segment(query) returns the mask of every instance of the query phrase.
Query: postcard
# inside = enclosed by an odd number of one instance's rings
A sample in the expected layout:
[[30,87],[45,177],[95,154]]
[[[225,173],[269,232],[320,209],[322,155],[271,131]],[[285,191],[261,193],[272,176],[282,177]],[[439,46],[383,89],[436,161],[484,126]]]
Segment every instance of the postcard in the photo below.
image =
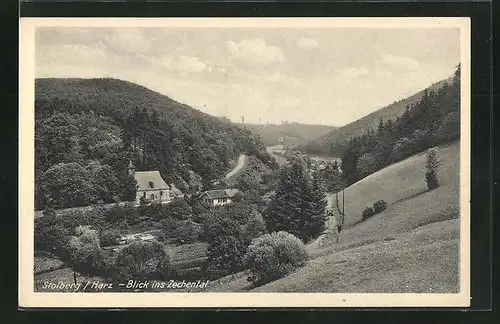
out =
[[19,193],[19,307],[238,307],[429,307],[468,306],[470,302],[470,24],[469,18],[357,18],[20,18]]

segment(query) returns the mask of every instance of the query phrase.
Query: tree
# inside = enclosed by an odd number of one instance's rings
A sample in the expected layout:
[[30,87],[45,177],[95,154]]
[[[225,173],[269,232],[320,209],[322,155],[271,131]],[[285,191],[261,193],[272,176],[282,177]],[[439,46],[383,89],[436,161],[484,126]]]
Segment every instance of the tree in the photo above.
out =
[[289,165],[283,167],[275,195],[273,196],[264,213],[266,224],[269,232],[278,231],[286,231],[297,236],[301,235],[300,226],[301,212],[300,205],[302,201],[303,189],[308,185],[303,166],[296,159],[292,159]]
[[429,190],[432,190],[438,187],[439,187],[439,182],[437,176],[437,172],[439,164],[438,159],[438,153],[437,148],[433,148],[429,149],[426,156],[425,175],[425,179]]
[[197,241],[201,233],[200,226],[199,224],[196,224],[189,220],[188,220],[177,223],[175,227],[174,234],[178,243],[183,244],[188,244]]
[[54,209],[49,207],[44,212],[44,216],[35,220],[34,233],[34,238],[35,250],[40,250],[53,253],[65,259],[67,258],[67,243],[71,234],[61,221],[61,217],[55,214]]
[[253,239],[262,235],[266,233],[267,232],[266,225],[262,216],[262,215],[254,211],[246,223],[243,228],[243,234],[246,240],[249,242]]
[[92,194],[93,190],[91,180],[91,175],[86,169],[76,162],[70,163],[60,163],[53,166],[44,173],[41,178],[41,192],[42,198],[45,204],[51,199],[55,208],[65,208],[85,206],[95,202],[95,198]]
[[305,162],[299,158],[293,157],[288,166],[285,166],[282,170],[276,193],[272,198],[264,213],[267,227],[269,232],[278,231],[286,231],[306,241],[315,237],[321,229],[324,215],[324,194],[320,188],[319,181],[311,181],[305,166]]
[[193,209],[189,203],[184,199],[175,199],[170,203],[165,206],[166,213],[165,214],[175,219],[180,220],[185,220],[191,218],[191,217],[193,213]]
[[458,139],[460,136],[460,116],[458,112],[454,111],[444,117],[439,127],[438,132],[438,137],[441,143],[446,143]]
[[134,201],[136,200],[137,188],[137,183],[134,177],[132,176],[127,175],[122,178],[122,190],[121,199],[124,201]]
[[106,210],[105,209],[103,217],[107,223],[113,225],[114,227],[119,226],[122,224],[126,227],[130,224],[136,223],[139,219],[139,215],[137,209],[131,206],[114,206]]
[[375,159],[372,154],[368,153],[365,153],[358,159],[357,164],[357,169],[361,177],[368,175],[372,173],[376,170],[377,167],[377,163]]
[[325,194],[320,184],[319,180],[316,176],[306,188],[304,195],[303,205],[302,228],[302,233],[301,237],[303,241],[308,242],[316,238],[324,231],[327,218],[325,211],[327,204],[325,198]]
[[70,256],[74,269],[80,272],[90,275],[94,275],[98,273],[99,269],[101,269],[103,264],[103,256],[100,247],[100,243],[98,231],[90,228],[89,226],[78,226],[75,230],[75,236],[71,236],[68,243],[68,247]]
[[170,263],[170,259],[168,255],[161,244],[155,240],[148,242],[137,241],[127,246],[120,251],[115,261],[115,266],[118,278],[124,280],[134,279],[135,280],[160,279],[166,279],[172,270]]
[[97,161],[92,161],[87,167],[88,170],[91,176],[91,183],[95,197],[99,202],[106,203],[111,203],[120,201],[121,189],[121,185],[117,176],[113,169],[109,165],[103,164]]
[[208,220],[209,223],[205,227],[205,235],[208,244],[207,249],[207,263],[205,271],[207,272],[209,278],[214,279],[222,277],[242,270],[243,263],[243,259],[247,246],[240,227],[236,222],[229,218],[225,218],[217,216]]

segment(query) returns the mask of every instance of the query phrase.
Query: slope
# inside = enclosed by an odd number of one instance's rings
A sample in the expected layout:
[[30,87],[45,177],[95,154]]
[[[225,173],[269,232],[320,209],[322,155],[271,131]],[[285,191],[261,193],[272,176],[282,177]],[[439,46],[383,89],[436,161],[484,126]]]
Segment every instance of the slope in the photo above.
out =
[[[398,163],[385,168],[365,178],[346,189],[346,220],[345,227],[341,234],[339,245],[332,242],[321,247],[315,242],[307,246],[311,258],[307,265],[284,278],[252,290],[256,292],[415,292],[456,292],[458,288],[459,232],[459,143],[457,142],[439,148],[440,167],[439,172],[440,187],[431,191],[425,191],[425,182],[423,176],[424,154],[418,154]],[[361,211],[378,199],[386,199],[388,206],[386,210],[365,221],[360,222]],[[244,291],[250,289],[245,277],[241,273],[240,276],[213,289],[219,291]]]
[[[353,122],[341,127],[335,129],[299,148],[309,154],[325,155],[342,156],[343,146],[349,139],[361,135],[371,128],[376,129],[380,119],[386,120],[391,119],[395,119],[403,114],[407,106],[411,106],[417,102],[423,97],[425,89],[405,99],[393,103]],[[451,83],[452,78],[435,83],[427,88],[428,91],[435,91],[442,87],[445,83]]]
[[[36,153],[36,170],[38,183],[43,174],[54,166],[62,163],[74,168],[79,164],[85,169],[92,161],[112,167],[115,176],[125,173],[129,160],[133,161],[138,170],[158,170],[169,184],[173,182],[182,190],[198,190],[223,177],[240,154],[252,155],[268,166],[274,167],[264,145],[249,131],[224,122],[217,118],[175,101],[168,97],[133,83],[115,79],[104,78],[102,79],[37,79],[35,83]],[[118,197],[108,197],[102,202],[113,202]],[[76,207],[62,204],[61,207]],[[42,201],[38,207],[44,208]],[[86,178],[84,169],[82,178]]]

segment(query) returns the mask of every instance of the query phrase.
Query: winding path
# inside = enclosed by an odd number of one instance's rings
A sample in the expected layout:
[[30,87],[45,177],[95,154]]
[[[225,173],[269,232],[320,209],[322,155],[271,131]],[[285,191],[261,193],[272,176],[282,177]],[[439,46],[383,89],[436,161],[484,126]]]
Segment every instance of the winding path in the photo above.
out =
[[230,172],[226,174],[225,178],[226,180],[230,178],[236,174],[238,172],[246,165],[247,161],[247,156],[244,154],[240,154],[237,164]]

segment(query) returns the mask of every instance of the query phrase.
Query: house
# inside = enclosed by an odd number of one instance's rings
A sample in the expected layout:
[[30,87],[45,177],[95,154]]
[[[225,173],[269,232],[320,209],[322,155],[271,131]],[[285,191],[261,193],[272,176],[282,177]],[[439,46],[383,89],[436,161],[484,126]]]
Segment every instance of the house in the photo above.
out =
[[130,160],[128,168],[127,168],[129,175],[134,176],[137,183],[137,191],[135,204],[139,204],[142,197],[148,202],[165,203],[171,201],[170,194],[170,188],[160,175],[159,171],[136,171],[134,166]]
[[206,203],[211,204],[215,206],[220,206],[232,203],[234,199],[234,196],[240,191],[237,189],[220,189],[216,190],[210,190],[206,191],[200,195],[200,199]]

